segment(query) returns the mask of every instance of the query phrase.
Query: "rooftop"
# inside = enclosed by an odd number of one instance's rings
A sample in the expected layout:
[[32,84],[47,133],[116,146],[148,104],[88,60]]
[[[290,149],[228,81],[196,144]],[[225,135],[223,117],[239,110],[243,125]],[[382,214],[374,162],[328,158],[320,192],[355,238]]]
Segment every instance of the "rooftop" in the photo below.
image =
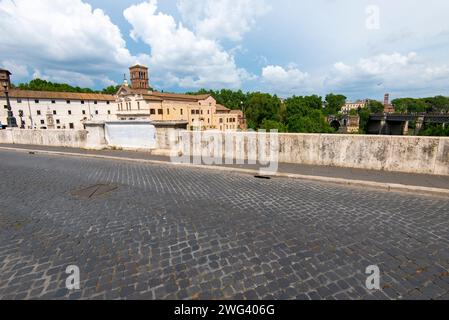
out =
[[[71,100],[82,100],[105,101],[115,101],[115,97],[113,95],[92,93],[85,93],[63,92],[39,91],[12,89],[8,91],[11,98],[32,99],[48,99]],[[6,95],[2,92],[0,92],[0,97],[4,97]]]
[[135,65],[130,67],[129,69],[141,68],[142,69],[149,69],[147,67],[139,64],[137,64]]
[[11,75],[11,72],[9,70],[3,69],[0,68],[0,72],[5,72],[10,75]]

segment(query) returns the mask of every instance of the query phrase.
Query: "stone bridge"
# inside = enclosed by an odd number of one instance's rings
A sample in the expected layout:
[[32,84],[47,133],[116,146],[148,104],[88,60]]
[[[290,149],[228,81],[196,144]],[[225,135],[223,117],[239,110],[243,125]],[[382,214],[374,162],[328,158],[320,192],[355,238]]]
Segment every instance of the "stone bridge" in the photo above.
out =
[[416,124],[414,133],[417,134],[425,123],[440,124],[444,125],[449,124],[449,114],[372,114],[370,117],[367,128],[367,133],[370,134],[397,135],[408,135],[409,122],[415,122]]

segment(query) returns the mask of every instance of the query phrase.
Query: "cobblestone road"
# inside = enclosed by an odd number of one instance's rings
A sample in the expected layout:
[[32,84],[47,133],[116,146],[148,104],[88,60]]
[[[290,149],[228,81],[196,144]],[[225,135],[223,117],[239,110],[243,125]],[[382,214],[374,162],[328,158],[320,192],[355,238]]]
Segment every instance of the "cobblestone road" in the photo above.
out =
[[[1,151],[0,156],[0,299],[230,299],[449,299],[449,199],[388,193],[286,179],[259,180],[247,175],[192,169],[90,159],[36,155]],[[85,199],[74,197],[71,192],[98,183],[116,184],[118,189],[106,195]],[[381,290],[369,292],[365,289],[365,268],[377,264],[381,271]],[[81,272],[81,290],[69,292],[65,288],[67,265],[78,265]]]

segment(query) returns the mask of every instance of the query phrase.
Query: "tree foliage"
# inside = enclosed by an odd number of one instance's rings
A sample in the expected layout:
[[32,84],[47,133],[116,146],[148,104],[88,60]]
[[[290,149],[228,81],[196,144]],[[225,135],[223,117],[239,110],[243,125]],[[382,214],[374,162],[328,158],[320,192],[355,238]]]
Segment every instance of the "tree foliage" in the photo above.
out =
[[34,79],[27,83],[21,83],[16,87],[22,90],[42,91],[61,92],[87,93],[96,93],[113,94],[117,93],[120,86],[110,86],[102,90],[93,90],[89,88],[82,88],[78,86],[72,86],[68,84],[62,83],[57,83],[45,80],[40,79],[36,78],[38,79]]
[[322,109],[322,102],[321,97],[315,96],[298,97],[294,96],[286,100],[285,101],[286,110],[285,113],[285,122],[289,132],[308,133],[328,133],[333,132],[333,130],[328,123]]
[[449,136],[449,125],[435,124],[425,124],[418,134],[421,136]]
[[422,98],[417,99],[413,98],[401,98],[393,100],[392,103],[395,108],[396,112],[407,113],[445,113],[449,112],[449,97],[439,96],[434,97]]
[[327,95],[326,94],[325,101],[326,101],[324,113],[328,115],[334,115],[341,111],[341,109],[346,103],[346,96],[342,95],[336,95],[332,93]]

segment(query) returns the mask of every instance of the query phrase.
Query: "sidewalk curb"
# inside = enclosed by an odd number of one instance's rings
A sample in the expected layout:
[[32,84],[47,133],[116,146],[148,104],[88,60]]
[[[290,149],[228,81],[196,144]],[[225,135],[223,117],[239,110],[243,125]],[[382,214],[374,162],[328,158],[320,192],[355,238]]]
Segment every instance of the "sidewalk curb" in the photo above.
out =
[[[426,195],[449,197],[449,189],[436,188],[419,186],[397,184],[358,180],[320,176],[305,175],[286,173],[278,173],[269,176],[275,177],[295,179],[312,181],[325,183],[329,183],[357,187],[365,187],[390,192],[401,192]],[[261,173],[257,170],[245,169],[230,167],[203,165],[188,164],[154,160],[119,157],[103,155],[87,154],[45,150],[4,147],[0,147],[1,150],[29,153],[43,154],[101,159],[139,163],[144,163],[162,165],[182,166],[188,168],[194,168],[232,172],[254,175],[258,175]]]

